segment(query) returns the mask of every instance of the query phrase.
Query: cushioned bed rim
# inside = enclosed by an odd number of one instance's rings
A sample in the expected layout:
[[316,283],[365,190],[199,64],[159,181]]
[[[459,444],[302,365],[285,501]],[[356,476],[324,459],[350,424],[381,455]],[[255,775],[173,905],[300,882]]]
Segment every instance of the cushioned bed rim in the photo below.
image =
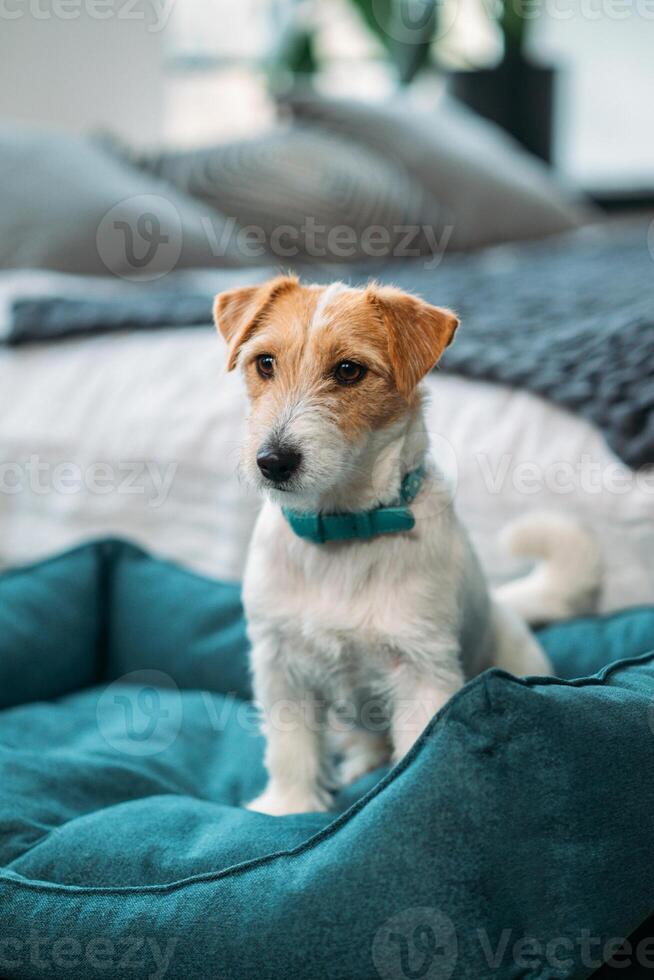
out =
[[401,775],[421,752],[438,723],[448,715],[455,704],[467,697],[481,685],[487,685],[490,679],[498,679],[529,688],[542,686],[585,687],[601,686],[608,677],[629,667],[654,661],[654,650],[636,657],[615,661],[590,677],[567,680],[553,677],[536,677],[518,678],[503,670],[496,668],[489,670],[470,681],[435,715],[409,753],[365,795],[331,823],[297,847],[290,850],[274,852],[224,869],[218,872],[205,872],[169,883],[138,886],[116,886],[112,887],[68,885],[30,880],[11,872],[0,871],[0,884],[13,885],[25,890],[68,895],[95,895],[166,894],[192,886],[206,884],[243,874],[279,859],[296,857],[314,849],[323,841],[333,836]]

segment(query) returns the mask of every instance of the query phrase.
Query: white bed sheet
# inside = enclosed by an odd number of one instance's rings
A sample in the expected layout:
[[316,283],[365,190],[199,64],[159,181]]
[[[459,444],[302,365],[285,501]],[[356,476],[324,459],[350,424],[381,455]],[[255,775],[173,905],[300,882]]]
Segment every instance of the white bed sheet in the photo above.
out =
[[[114,535],[134,540],[153,552],[220,579],[239,579],[258,503],[237,480],[236,466],[245,417],[245,401],[239,376],[225,374],[222,344],[212,330],[199,329],[115,334],[0,351],[0,565],[23,564],[92,538]],[[654,473],[635,475],[615,458],[593,426],[528,393],[439,374],[429,378],[428,426],[446,466],[456,478],[458,508],[493,580],[512,574],[517,568],[499,552],[495,535],[508,520],[528,509],[557,508],[576,512],[597,532],[607,561],[602,609],[654,602]]]

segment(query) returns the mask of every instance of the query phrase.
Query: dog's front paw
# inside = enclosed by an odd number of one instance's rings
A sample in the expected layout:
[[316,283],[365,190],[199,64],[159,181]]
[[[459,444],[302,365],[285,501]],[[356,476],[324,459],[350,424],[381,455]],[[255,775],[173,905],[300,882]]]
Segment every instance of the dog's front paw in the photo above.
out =
[[332,801],[328,793],[318,790],[309,791],[304,789],[282,789],[269,784],[265,791],[247,805],[247,809],[271,815],[278,816],[310,812],[323,812],[329,809]]

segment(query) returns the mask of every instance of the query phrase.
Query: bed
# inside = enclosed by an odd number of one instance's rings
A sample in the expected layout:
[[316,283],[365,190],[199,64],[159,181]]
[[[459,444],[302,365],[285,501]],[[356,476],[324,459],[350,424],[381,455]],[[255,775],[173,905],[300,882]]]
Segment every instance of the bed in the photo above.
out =
[[[492,579],[501,580],[517,571],[498,547],[498,533],[512,518],[528,509],[572,510],[592,528],[601,543],[606,567],[602,612],[651,601],[654,594],[654,395],[651,374],[654,299],[646,223],[636,223],[570,234],[536,246],[497,246],[481,253],[446,259],[434,270],[414,261],[362,267],[303,268],[306,279],[323,281],[331,272],[357,284],[373,274],[458,309],[463,319],[457,340],[427,384],[429,429],[440,464],[456,483],[456,503]],[[0,517],[0,563],[9,566],[36,559],[94,536],[119,535],[189,567],[224,580],[238,581],[258,504],[237,479],[238,448],[247,411],[239,375],[225,373],[224,346],[209,323],[212,295],[227,285],[273,275],[274,266],[255,270],[182,272],[170,277],[163,289],[66,276],[20,273],[0,273],[0,294],[5,296],[4,332],[13,343],[0,350],[0,388],[3,400],[0,428],[5,492]],[[620,285],[604,292],[602,283],[617,274]],[[180,325],[170,324],[172,296]]]
[[92,543],[0,577],[0,961],[7,980],[37,975],[33,965],[60,979],[130,976],[269,978],[353,978],[545,976],[559,980],[591,976],[606,958],[638,968],[647,961],[647,945],[618,953],[622,940],[651,913],[650,815],[654,800],[649,723],[654,692],[654,612],[651,608],[554,626],[540,633],[559,677],[518,679],[495,668],[466,685],[432,721],[408,756],[390,771],[371,772],[341,793],[332,812],[275,818],[242,808],[264,784],[263,745],[250,699],[246,640],[238,587],[196,575],[117,540]]

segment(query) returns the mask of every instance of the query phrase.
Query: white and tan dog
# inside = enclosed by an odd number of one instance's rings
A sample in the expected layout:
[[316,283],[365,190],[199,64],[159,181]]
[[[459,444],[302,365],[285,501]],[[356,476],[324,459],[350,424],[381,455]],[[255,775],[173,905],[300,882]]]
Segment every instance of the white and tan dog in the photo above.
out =
[[[519,675],[550,673],[548,661],[523,620],[545,621],[583,610],[598,583],[599,569],[594,543],[576,524],[562,518],[532,519],[512,529],[513,549],[545,558],[531,575],[489,595],[485,579],[436,465],[429,460],[419,383],[455,336],[457,316],[390,287],[303,286],[293,277],[283,276],[259,286],[236,289],[216,297],[215,320],[228,345],[228,369],[242,365],[251,404],[249,435],[242,452],[241,473],[266,497],[253,535],[244,582],[244,599],[251,640],[255,695],[262,708],[267,744],[268,787],[250,807],[277,815],[328,808],[336,781],[328,732],[347,729],[338,778],[342,783],[407,752],[430,719],[469,678],[493,664]],[[298,535],[305,522],[315,531],[337,516],[337,538]],[[351,515],[352,533],[343,535],[343,515]],[[412,495],[402,497],[408,473],[412,481]],[[391,524],[376,534],[378,517]],[[399,511],[405,526],[393,529]]]

